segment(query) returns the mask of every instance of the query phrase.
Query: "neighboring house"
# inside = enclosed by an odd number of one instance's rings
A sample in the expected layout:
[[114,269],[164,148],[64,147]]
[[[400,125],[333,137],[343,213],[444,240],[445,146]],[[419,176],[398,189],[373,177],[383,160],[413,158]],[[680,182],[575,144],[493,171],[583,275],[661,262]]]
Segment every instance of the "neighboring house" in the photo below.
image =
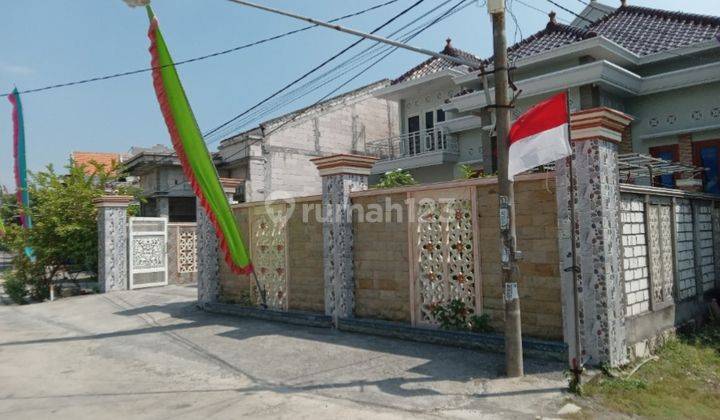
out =
[[[636,118],[621,145],[621,152],[638,152],[708,168],[703,180],[677,179],[669,175],[654,182],[668,186],[703,187],[707,192],[720,193],[720,42],[716,37],[720,32],[720,18],[631,6],[622,1],[618,9],[594,1],[580,14],[593,23],[579,18],[570,25],[559,24],[552,13],[546,28],[509,48],[509,57],[513,65],[512,80],[522,92],[513,113],[515,118],[539,101],[564,90],[569,90],[572,111],[605,106],[627,113]],[[408,169],[422,182],[447,180],[459,174],[459,165],[465,163],[489,173],[495,172],[494,145],[491,122],[479,70],[453,64],[442,59],[430,58],[375,94],[378,98],[395,100],[399,105],[401,135],[396,138],[376,138],[368,147],[385,158],[375,168],[376,173],[398,168]],[[450,55],[473,56],[451,46],[449,42],[443,52]],[[485,61],[487,71],[493,71],[491,58]]]
[[141,216],[148,217],[167,217],[170,222],[196,222],[196,205],[194,193],[182,170],[179,160],[173,150],[161,145],[157,145],[151,148],[144,148],[134,147],[131,151],[132,157],[123,163],[125,170],[130,174],[139,178],[139,186],[146,201],[141,204]]
[[85,174],[92,175],[95,170],[94,164],[102,165],[107,169],[111,168],[125,161],[129,156],[128,154],[99,152],[87,152],[75,151],[71,153],[71,159],[74,165],[79,166],[84,165]]
[[321,194],[321,181],[316,166],[309,160],[318,157],[342,153],[366,153],[366,140],[395,136],[398,132],[397,106],[394,102],[374,97],[376,91],[390,84],[388,80],[383,80],[343,94],[314,105],[262,123],[257,127],[222,141],[215,157],[220,176],[244,181],[238,188],[239,201],[255,201]]

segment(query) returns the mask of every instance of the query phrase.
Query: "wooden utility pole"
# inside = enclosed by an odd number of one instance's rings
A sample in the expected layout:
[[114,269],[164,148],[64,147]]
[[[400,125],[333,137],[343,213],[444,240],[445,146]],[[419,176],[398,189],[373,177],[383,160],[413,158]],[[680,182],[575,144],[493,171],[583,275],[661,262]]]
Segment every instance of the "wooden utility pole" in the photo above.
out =
[[515,230],[514,193],[513,182],[508,179],[508,137],[510,126],[510,113],[511,105],[508,98],[509,82],[509,73],[505,24],[505,0],[490,0],[487,5],[492,18],[493,30],[495,102],[497,142],[499,199],[499,217],[501,237],[501,260],[504,291],[505,323],[505,342],[506,374],[510,377],[523,376],[523,364],[520,303],[517,282],[514,278],[517,256]]

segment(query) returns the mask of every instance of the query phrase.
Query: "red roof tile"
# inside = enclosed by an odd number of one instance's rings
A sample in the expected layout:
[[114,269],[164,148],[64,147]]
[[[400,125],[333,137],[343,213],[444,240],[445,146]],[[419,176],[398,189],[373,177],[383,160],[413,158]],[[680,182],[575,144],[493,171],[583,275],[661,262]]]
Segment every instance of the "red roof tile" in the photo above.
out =
[[86,174],[91,175],[96,171],[92,163],[103,165],[108,169],[116,164],[121,163],[123,155],[119,153],[88,152],[73,152],[71,156],[73,163],[77,166],[85,165],[85,170]]

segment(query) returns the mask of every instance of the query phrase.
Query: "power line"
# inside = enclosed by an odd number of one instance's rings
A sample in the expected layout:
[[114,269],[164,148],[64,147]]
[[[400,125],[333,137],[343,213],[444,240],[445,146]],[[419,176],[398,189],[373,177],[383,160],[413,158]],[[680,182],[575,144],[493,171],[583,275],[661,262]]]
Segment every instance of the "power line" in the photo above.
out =
[[[316,104],[321,102],[327,99],[336,93],[348,84],[353,81],[383,60],[388,56],[396,51],[400,47],[391,47],[393,49],[363,69],[351,78],[320,99]],[[407,42],[413,39],[418,35],[441,20],[442,20],[451,14],[458,12],[471,4],[470,2],[458,10],[454,10],[467,0],[461,0],[452,8],[419,31],[402,41]],[[275,131],[281,127],[277,128]]]
[[[538,12],[548,17],[549,13],[549,12],[532,5],[521,0],[513,0],[513,1],[522,5],[530,9]],[[566,23],[570,23],[567,20],[560,18],[557,19],[560,20]]]
[[[239,128],[249,124],[250,122],[273,112],[321,88],[331,82],[343,76],[346,72],[333,77],[328,80],[324,79],[354,62],[363,60],[352,66],[348,71],[354,70],[392,48],[388,46],[382,48],[377,52],[372,54],[366,58],[362,58],[375,48],[381,43],[376,41],[374,44],[366,48],[349,59],[327,71],[321,75],[297,88],[281,96],[274,99],[274,104],[279,102],[279,105],[266,106],[262,111],[256,111],[251,115],[247,115],[240,123],[236,123],[235,127]],[[409,23],[403,26],[389,35],[391,37],[402,31],[416,22],[426,17],[450,2],[452,0],[447,0],[442,3],[434,7]],[[211,144],[223,139],[225,134],[232,130],[225,129],[215,133],[214,139],[206,138],[206,141]],[[418,27],[412,29],[400,38],[425,29],[420,29],[423,24]],[[295,96],[290,100],[288,99],[297,93],[303,91],[310,86],[310,90]]]
[[[472,4],[471,2],[462,7],[458,7],[469,0],[460,0],[460,1],[429,24],[403,38],[401,42],[406,42],[412,39],[430,27]],[[317,105],[323,101],[353,80],[398,49],[398,47],[389,47],[393,50],[381,57],[381,58],[364,69],[342,85],[331,92],[307,108],[311,108]],[[250,140],[248,139],[241,149],[224,159],[230,159],[246,151],[253,145],[263,140],[262,139]],[[267,136],[277,131],[286,125],[296,120],[300,114],[299,114],[267,133],[263,136]],[[443,4],[446,4],[450,1],[448,1]]]
[[[134,75],[152,71],[158,69],[169,66],[178,66],[224,55],[252,47],[292,35],[309,30],[318,26],[314,24],[256,41],[220,51],[180,61],[164,66],[143,68],[134,70],[89,78],[75,81],[56,84],[38,88],[23,90],[18,93],[22,94],[34,93],[90,83]],[[401,0],[390,0],[383,3],[355,12],[329,20],[329,22],[336,22],[361,15],[390,5]],[[12,93],[3,93],[0,97],[6,97]]]
[[[203,135],[206,136],[210,135],[267,102],[289,88],[293,86],[321,68],[333,61],[343,54],[357,45],[364,41],[364,38],[360,38],[341,50],[312,69],[262,100],[229,120],[223,123]],[[417,0],[416,2],[393,17],[372,31],[371,34],[376,33],[425,1],[426,0]]]
[[590,24],[594,24],[595,22],[583,16],[564,6],[552,0],[545,0],[548,2],[554,5],[562,10],[571,14],[590,23]]
[[[440,18],[436,18],[431,24],[426,25],[424,24],[417,27],[406,33],[406,35],[400,38],[403,43],[413,38],[432,25],[450,15],[455,13],[460,10],[453,10],[460,4],[469,0],[461,0],[460,2],[444,13]],[[444,3],[428,12],[391,34],[391,36],[399,32],[403,29],[411,25],[418,20],[421,19],[451,1],[451,0],[444,1]],[[349,70],[352,70],[373,59],[389,49],[394,51],[398,47],[390,47],[388,46],[352,68]],[[335,89],[330,95],[327,95],[304,109],[315,107],[339,89]],[[280,126],[265,135],[271,134],[283,126],[297,119],[302,113],[298,113],[295,117],[287,121]],[[247,149],[252,143],[229,157],[227,158],[231,158]],[[335,77],[330,81],[335,80],[348,73],[346,72]],[[319,86],[306,94],[308,94],[324,86]],[[368,70],[371,66],[375,65],[380,60],[363,70],[364,71]],[[390,54],[386,54],[380,59],[383,59]],[[380,43],[376,42],[370,49]]]

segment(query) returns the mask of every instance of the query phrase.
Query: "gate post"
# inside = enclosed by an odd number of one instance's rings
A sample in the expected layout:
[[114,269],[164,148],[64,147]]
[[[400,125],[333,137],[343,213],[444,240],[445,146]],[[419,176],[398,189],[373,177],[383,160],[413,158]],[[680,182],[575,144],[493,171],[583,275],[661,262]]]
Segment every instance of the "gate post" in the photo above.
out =
[[201,205],[199,200],[196,200],[197,236],[197,279],[198,303],[201,307],[206,303],[214,303],[218,301],[219,295],[219,253],[218,240],[215,229],[205,210]]
[[577,112],[571,117],[571,140],[574,152],[572,163],[573,184],[571,180],[569,159],[557,161],[556,168],[560,263],[564,335],[569,347],[570,360],[576,357],[579,342],[583,362],[595,365],[606,363],[614,367],[627,363],[627,345],[625,323],[625,301],[620,248],[620,188],[618,162],[618,147],[625,129],[632,121],[631,117],[613,109],[601,107]]
[[[202,307],[205,303],[215,303],[219,301],[220,285],[220,260],[218,239],[215,228],[198,199],[196,199],[196,217],[197,225],[196,229],[197,251],[197,277],[198,305]],[[239,183],[238,180],[227,178],[221,178],[221,182],[227,198],[231,204],[234,190]]]
[[355,285],[353,267],[353,237],[350,192],[367,190],[369,173],[377,158],[358,155],[334,155],[310,160],[318,167],[322,182],[323,247],[323,256],[325,295],[325,313],[333,318],[337,326],[337,318],[348,318],[354,315],[354,293]]
[[97,220],[98,226],[98,280],[100,293],[128,289],[128,239],[127,208],[134,197],[128,196],[102,196],[92,201],[98,210]]

